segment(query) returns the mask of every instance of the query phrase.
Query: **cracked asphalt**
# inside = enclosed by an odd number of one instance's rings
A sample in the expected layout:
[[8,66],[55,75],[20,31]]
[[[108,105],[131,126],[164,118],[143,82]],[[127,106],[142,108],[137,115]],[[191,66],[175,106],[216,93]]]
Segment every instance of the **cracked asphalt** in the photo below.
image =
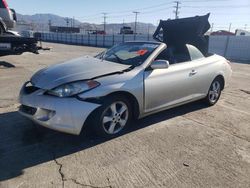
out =
[[28,80],[33,73],[43,67],[84,55],[93,55],[101,51],[101,48],[73,46],[47,43],[43,44],[54,48],[50,51],[45,51],[38,55],[26,53],[21,56],[0,57],[0,188],[66,187],[106,188],[125,187],[231,187],[250,187],[250,62],[240,63],[231,63],[234,73],[229,87],[224,91],[218,104],[209,108],[200,102],[197,102],[162,112],[132,123],[127,133],[117,138],[110,140],[101,139],[84,130],[82,135],[75,136],[59,133],[36,125],[17,113],[18,106],[17,99],[19,91],[23,83]]

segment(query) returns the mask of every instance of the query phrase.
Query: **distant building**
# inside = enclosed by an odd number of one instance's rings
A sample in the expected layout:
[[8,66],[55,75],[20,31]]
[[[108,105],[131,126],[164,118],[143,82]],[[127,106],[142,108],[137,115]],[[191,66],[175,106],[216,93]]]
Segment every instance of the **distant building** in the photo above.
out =
[[250,36],[250,32],[245,30],[237,29],[236,32],[236,36]]
[[133,29],[132,31],[131,27],[125,26],[120,29],[120,34],[134,34]]
[[55,26],[50,26],[50,32],[63,33],[80,33],[80,28],[76,27],[69,27]]
[[209,35],[216,36],[234,36],[235,34],[231,32],[223,30],[221,30],[213,32]]

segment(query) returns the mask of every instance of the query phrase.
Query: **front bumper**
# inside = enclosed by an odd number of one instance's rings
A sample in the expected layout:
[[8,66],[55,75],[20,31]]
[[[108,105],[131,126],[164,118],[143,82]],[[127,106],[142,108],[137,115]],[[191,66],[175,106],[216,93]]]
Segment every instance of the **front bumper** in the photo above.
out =
[[26,91],[26,83],[22,89],[19,96],[19,101],[21,105],[19,112],[26,117],[43,126],[58,131],[76,135],[79,135],[86,120],[90,113],[100,106],[100,104],[97,104],[81,101],[75,98],[60,98],[48,95],[44,95],[44,90],[38,89],[28,93]]

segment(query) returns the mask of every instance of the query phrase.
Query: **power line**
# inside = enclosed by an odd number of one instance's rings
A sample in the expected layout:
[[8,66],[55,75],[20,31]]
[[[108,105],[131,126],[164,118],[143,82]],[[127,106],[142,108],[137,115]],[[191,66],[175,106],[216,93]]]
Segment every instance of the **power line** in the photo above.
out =
[[208,0],[210,1],[206,0],[182,0],[182,2],[188,2],[201,3],[206,3],[214,1],[219,2],[231,1],[229,0]]
[[[151,6],[141,8],[137,9],[129,10],[120,11],[116,11],[108,12],[109,15],[113,15],[115,16],[108,16],[113,18],[116,17],[120,17],[124,16],[125,17],[130,15],[128,14],[122,14],[121,16],[121,13],[129,13],[135,11],[144,10],[153,9],[159,7],[161,7],[172,4],[172,2],[167,2],[169,3],[164,3]],[[79,18],[85,18],[87,20],[89,18],[94,18],[91,16],[96,16],[100,14],[92,14],[94,15],[89,15],[85,17],[76,17]],[[155,11],[156,11],[158,10],[155,10],[151,11],[150,10],[150,14],[151,12]],[[171,7],[166,7],[166,9],[170,8]],[[96,18],[101,18],[99,17],[93,17]],[[117,14],[118,12],[118,15],[114,15],[115,14]],[[149,12],[146,12],[144,13],[149,13]]]
[[166,10],[171,8],[172,10],[172,7],[168,7],[166,8],[156,9],[152,11],[141,12],[141,14],[149,14],[154,13],[155,15],[155,12],[166,11]]
[[190,8],[204,8],[208,9],[209,7],[209,9],[213,8],[217,8],[215,9],[220,8],[249,8],[249,4],[244,4],[246,5],[225,5],[211,6],[198,6],[184,5],[181,7]]
[[163,6],[173,4],[170,2],[166,3],[163,3],[151,6],[144,7],[136,9],[132,9],[134,10],[130,9],[131,10],[118,11],[109,12],[109,14],[124,13],[128,13],[132,11],[133,12],[134,11],[138,11],[150,9],[161,7]]
[[[226,5],[219,4],[218,6],[212,5],[203,5],[203,3],[208,3],[208,1],[206,0],[176,0],[174,3],[175,3],[174,9],[175,18],[178,19],[180,14],[180,7],[181,8],[186,8],[185,11],[181,11],[181,13],[185,15],[189,15],[190,13],[194,14],[194,10],[195,8],[200,9],[204,8],[209,9],[213,9],[209,11],[214,13],[212,14],[215,15],[227,15],[227,13],[220,12],[216,13],[218,12],[214,8],[219,8],[219,12],[221,8],[245,8],[249,7],[249,3],[248,5],[242,5],[244,4],[239,5],[225,4]],[[168,3],[163,3],[150,6],[142,8],[134,9],[133,13],[135,14],[135,33],[137,32],[137,24],[138,14],[153,14],[157,13],[161,11],[166,11],[166,9],[169,9],[174,7],[170,5],[174,2],[167,2]],[[116,11],[101,13],[104,15],[101,17],[100,13],[98,14],[93,14],[93,16],[98,15],[100,15],[100,16],[91,18],[83,17],[81,17],[86,19],[80,19],[88,21],[91,20],[95,20],[103,18],[104,20],[103,25],[104,23],[104,30],[106,30],[106,24],[107,14],[109,14],[108,18],[114,19],[125,18],[123,17],[129,18],[127,17],[131,18],[134,16],[132,13],[131,15],[131,10],[126,10],[122,11]],[[244,13],[244,11],[242,12],[234,12],[230,13],[230,15],[237,14],[237,15],[242,14],[244,15],[249,13]],[[228,0],[209,0],[209,2],[212,1],[221,2],[230,1]],[[192,7],[189,2],[191,2],[196,3]],[[130,14],[121,14],[123,13],[127,13],[130,12]],[[235,23],[235,22],[231,20],[230,22]],[[158,8],[156,7],[162,7],[160,8],[156,9]],[[203,12],[204,11],[199,11],[199,12]],[[247,20],[245,23],[248,22]],[[181,7],[180,6],[182,3]],[[165,7],[167,8],[162,8]],[[140,12],[138,11],[141,10]],[[198,14],[198,10],[197,13]]]
[[[167,8],[155,9],[150,11],[140,12],[139,13],[144,15],[145,14],[153,14],[151,13],[155,14],[155,12],[167,11],[165,10],[169,9],[173,7],[165,7]],[[114,19],[118,18],[131,17],[135,15],[129,14],[123,14],[121,15],[114,16],[110,16],[108,17]]]
[[[170,6],[158,10],[154,8],[159,7],[165,6],[171,4],[171,2],[167,2],[169,3],[163,3],[155,5],[142,8],[135,9],[135,11],[139,12],[138,10],[143,10],[143,11],[140,11],[141,14],[149,14],[161,11],[163,11],[170,8]],[[238,5],[234,6],[232,5],[228,5],[210,6],[212,5],[205,6],[201,6],[197,5],[193,6],[187,5],[183,5],[182,7],[193,9],[191,8],[222,8],[229,7],[237,8],[245,6],[243,5]],[[180,13],[179,11],[181,2],[192,2],[201,3],[205,3],[208,1],[204,0],[182,0],[180,3],[180,0],[174,2],[176,3],[174,14],[175,12],[175,17],[178,18]],[[110,14],[112,15],[108,17],[111,18],[116,19],[124,17],[132,17],[132,15],[130,14],[122,14],[120,13],[130,12],[129,10],[125,11],[119,11],[108,12],[109,16]],[[97,19],[101,18],[99,17],[92,18],[86,19],[88,18],[84,17],[85,18],[84,20]],[[220,1],[224,2],[229,0],[209,0],[212,1]],[[184,13],[188,13],[189,11],[190,10],[185,11]],[[149,11],[144,11],[144,10],[149,9],[151,10]],[[95,15],[97,14],[92,14]],[[82,18],[81,20],[83,20]]]

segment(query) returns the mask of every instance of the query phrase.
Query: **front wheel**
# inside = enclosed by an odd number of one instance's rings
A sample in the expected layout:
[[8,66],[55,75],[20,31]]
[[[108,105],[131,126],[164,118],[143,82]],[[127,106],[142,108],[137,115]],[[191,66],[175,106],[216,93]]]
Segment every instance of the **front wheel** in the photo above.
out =
[[132,114],[131,109],[132,111],[131,106],[129,102],[126,98],[122,97],[114,97],[110,98],[107,98],[104,103],[103,106],[98,109],[93,115],[92,122],[90,126],[93,128],[95,132],[103,137],[111,138],[122,134],[128,126],[131,120]]
[[215,105],[218,101],[221,95],[222,84],[220,79],[215,79],[212,83],[209,89],[209,91],[205,100],[206,103],[211,106]]

